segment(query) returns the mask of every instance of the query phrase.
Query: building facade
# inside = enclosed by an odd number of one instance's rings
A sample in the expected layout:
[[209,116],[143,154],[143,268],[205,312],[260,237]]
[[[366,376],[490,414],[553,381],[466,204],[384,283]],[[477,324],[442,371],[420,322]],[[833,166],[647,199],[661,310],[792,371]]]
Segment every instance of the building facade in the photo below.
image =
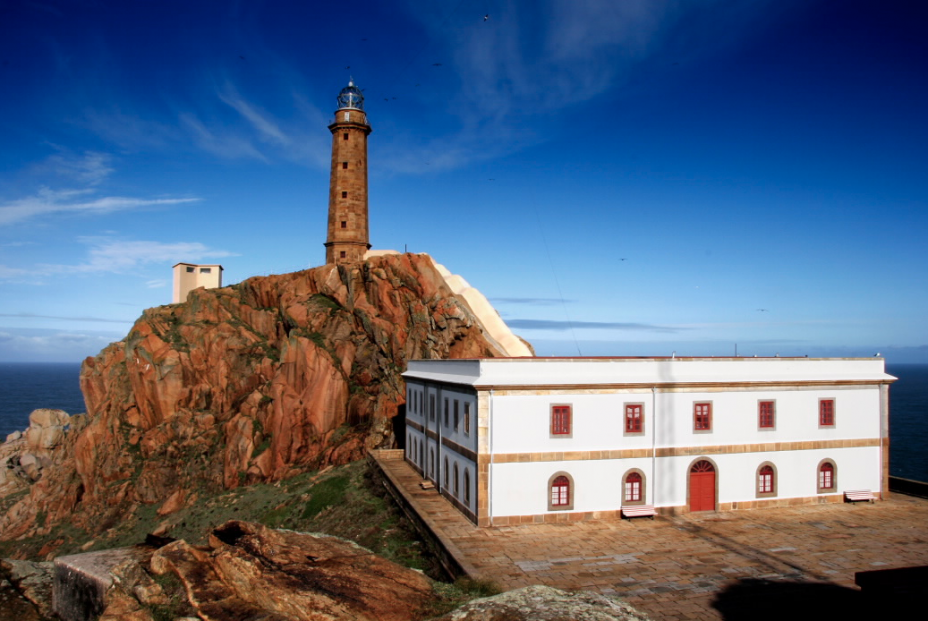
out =
[[172,303],[179,303],[185,301],[190,291],[199,287],[212,288],[222,287],[222,275],[223,267],[218,264],[201,265],[197,264],[178,263],[173,266],[173,294]]
[[480,526],[617,516],[623,506],[649,505],[664,513],[751,508],[841,501],[845,490],[868,490],[883,498],[888,492],[888,387],[896,379],[885,373],[884,359],[737,358],[500,358],[496,359],[411,361],[407,370],[406,459],[466,516]]
[[364,97],[360,89],[351,82],[340,92],[334,122],[328,126],[333,135],[327,237],[325,244],[327,264],[354,263],[360,262],[371,246],[369,242],[367,152],[367,137],[372,130],[367,121],[363,106]]

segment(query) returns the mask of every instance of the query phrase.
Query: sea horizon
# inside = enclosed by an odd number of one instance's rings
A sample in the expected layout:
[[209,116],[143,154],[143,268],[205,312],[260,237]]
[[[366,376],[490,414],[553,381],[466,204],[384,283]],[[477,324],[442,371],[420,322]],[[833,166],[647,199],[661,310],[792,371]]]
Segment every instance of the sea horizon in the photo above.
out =
[[[0,442],[15,431],[24,431],[28,426],[29,413],[38,408],[62,409],[72,415],[85,412],[85,406],[79,383],[79,374],[82,363],[62,363],[40,362],[18,363],[0,362]],[[899,379],[890,386],[890,475],[928,482],[928,385],[928,363],[887,363],[886,372]]]

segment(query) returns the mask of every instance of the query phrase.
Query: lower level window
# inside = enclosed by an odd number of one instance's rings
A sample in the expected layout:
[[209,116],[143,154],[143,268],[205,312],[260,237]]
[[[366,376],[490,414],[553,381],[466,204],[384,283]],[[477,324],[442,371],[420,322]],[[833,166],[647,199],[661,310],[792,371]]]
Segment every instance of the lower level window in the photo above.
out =
[[824,492],[833,491],[835,488],[835,468],[833,463],[829,462],[824,462],[819,466],[818,483],[819,493]]
[[551,505],[555,507],[564,507],[570,505],[570,486],[568,478],[564,476],[558,476],[553,482],[551,488]]
[[764,494],[773,492],[773,486],[774,472],[772,466],[764,466],[759,470],[758,477],[758,493]]
[[625,502],[636,502],[641,500],[641,494],[642,478],[640,474],[633,472],[626,477],[625,488]]

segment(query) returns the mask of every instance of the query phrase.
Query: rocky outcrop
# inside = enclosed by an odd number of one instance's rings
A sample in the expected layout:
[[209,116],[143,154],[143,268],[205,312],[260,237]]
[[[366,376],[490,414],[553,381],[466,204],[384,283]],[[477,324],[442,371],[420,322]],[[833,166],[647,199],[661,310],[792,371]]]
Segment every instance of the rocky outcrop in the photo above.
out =
[[648,617],[620,599],[589,592],[570,592],[551,587],[536,585],[473,601],[434,621],[647,621]]
[[158,550],[152,558],[151,568],[157,574],[172,572],[179,577],[190,602],[202,619],[221,621],[230,618],[230,611],[235,611],[238,619],[301,619],[371,621],[404,621],[415,618],[415,614],[433,595],[430,580],[420,573],[390,562],[351,542],[328,536],[269,529],[261,525],[232,521],[215,530],[210,539],[210,550],[195,548],[183,541],[178,541]]
[[233,488],[244,483],[281,480],[305,469],[357,460],[367,449],[392,445],[392,420],[404,403],[402,373],[409,358],[458,358],[501,355],[463,300],[453,294],[427,254],[374,257],[356,266],[328,265],[296,273],[252,278],[232,287],[191,292],[186,302],[146,310],[126,338],[85,361],[80,378],[88,413],[70,418],[66,434],[38,433],[32,440],[52,452],[28,494],[0,518],[0,539],[12,539],[47,533],[63,519],[92,532],[105,531],[133,514],[142,505],[158,505],[163,516],[196,499],[198,489]]

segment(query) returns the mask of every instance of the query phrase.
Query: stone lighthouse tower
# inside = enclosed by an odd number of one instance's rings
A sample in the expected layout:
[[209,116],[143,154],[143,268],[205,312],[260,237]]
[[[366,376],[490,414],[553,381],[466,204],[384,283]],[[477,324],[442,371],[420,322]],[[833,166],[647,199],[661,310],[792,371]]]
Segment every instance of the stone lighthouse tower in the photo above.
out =
[[342,89],[337,99],[338,105],[334,122],[328,126],[333,135],[327,239],[326,244],[326,263],[338,264],[360,262],[369,247],[367,152],[367,136],[371,131],[363,107],[363,96],[359,88],[350,80],[348,86]]

